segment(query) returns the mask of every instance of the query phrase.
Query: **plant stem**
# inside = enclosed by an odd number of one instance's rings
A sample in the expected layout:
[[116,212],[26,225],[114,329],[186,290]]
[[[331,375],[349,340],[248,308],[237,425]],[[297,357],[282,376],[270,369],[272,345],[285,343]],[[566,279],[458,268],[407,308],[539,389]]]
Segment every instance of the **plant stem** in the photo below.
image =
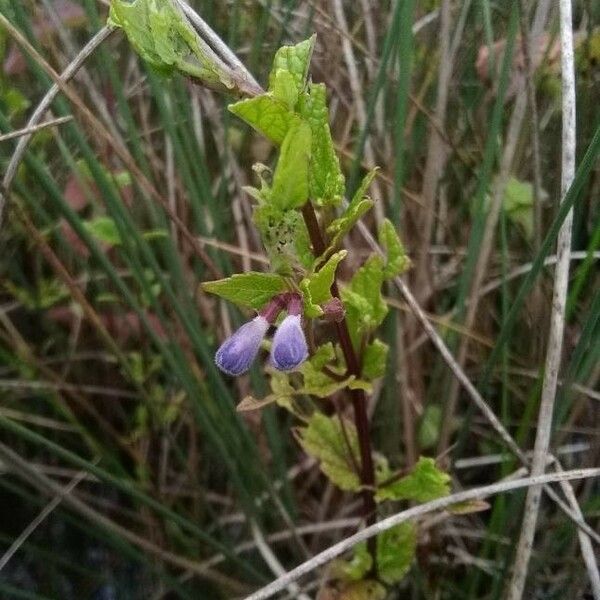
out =
[[400,524],[433,512],[442,510],[453,505],[476,499],[483,499],[498,494],[538,484],[546,484],[552,482],[563,482],[572,479],[577,479],[600,476],[600,469],[582,469],[530,477],[505,480],[497,483],[460,492],[418,505],[390,516],[380,521],[375,525],[364,529],[355,534],[340,541],[293,569],[283,576],[247,597],[246,600],[266,600],[300,578],[333,560],[359,543],[369,539]]
[[[363,504],[363,516],[368,527],[376,522],[376,507],[373,493],[375,481],[369,430],[369,422],[366,403],[366,396],[363,390],[349,390],[354,412],[354,419],[358,437],[361,461],[361,470],[360,477],[363,488],[362,494]],[[351,341],[347,323],[345,317],[342,321],[334,323],[340,345],[346,362],[348,374],[359,378],[361,374],[361,365]],[[315,255],[320,256],[326,251],[326,245],[313,207],[309,200],[302,208],[302,212],[309,234]],[[376,563],[376,541],[374,537],[368,540],[369,551],[373,558],[374,570]],[[339,299],[340,295],[335,276],[331,289],[332,296]]]

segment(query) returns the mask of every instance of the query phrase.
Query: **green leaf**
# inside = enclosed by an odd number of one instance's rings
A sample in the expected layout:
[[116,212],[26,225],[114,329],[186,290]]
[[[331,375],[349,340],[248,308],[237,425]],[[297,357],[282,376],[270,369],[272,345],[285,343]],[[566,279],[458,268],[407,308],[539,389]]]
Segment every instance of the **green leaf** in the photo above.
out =
[[380,340],[376,338],[373,342],[367,345],[364,351],[362,369],[362,376],[368,380],[373,380],[383,376],[386,370],[386,364],[389,346]]
[[54,279],[41,278],[36,282],[37,288],[32,291],[27,288],[18,286],[11,281],[6,280],[2,286],[25,307],[29,310],[44,310],[49,308],[61,301],[70,296],[69,290],[61,281]]
[[133,179],[130,172],[126,170],[120,170],[122,171],[117,171],[111,174],[115,184],[121,190],[133,184]]
[[432,448],[438,441],[443,415],[442,409],[440,405],[429,402],[425,407],[423,414],[421,417],[418,432],[418,436],[419,444],[422,449]]
[[[392,585],[402,580],[409,570],[415,556],[417,539],[415,525],[409,521],[400,524],[379,534],[377,538],[377,573],[380,580],[388,585]],[[366,542],[362,542],[355,547],[351,561],[337,561],[333,567],[333,574],[341,579],[357,582],[363,579],[370,570],[372,565],[372,558],[369,553]],[[356,596],[357,599],[368,598],[372,596]]]
[[381,288],[383,281],[383,260],[379,255],[373,255],[367,261],[354,275],[349,285],[340,292],[346,308],[346,315],[355,347],[361,334],[371,332],[381,324],[388,312],[387,306],[381,294]]
[[308,92],[302,95],[299,104],[299,111],[303,118],[309,123],[312,135],[312,152],[309,175],[310,193],[311,198],[318,206],[338,205],[344,197],[345,187],[344,177],[341,171],[338,158],[333,143],[329,123],[329,117],[326,99],[326,88],[324,84],[316,84],[310,83]]
[[377,538],[377,565],[378,575],[381,580],[388,585],[392,585],[402,580],[409,570],[415,556],[417,542],[416,529],[414,523],[407,521],[383,532]]
[[356,581],[343,586],[336,598],[336,600],[384,600],[387,596],[387,592],[384,586],[375,580],[365,580],[361,581]]
[[229,110],[234,114],[243,120],[261,134],[277,144],[282,143],[294,119],[294,115],[283,101],[275,97],[272,93],[267,93],[251,98],[242,100],[236,103],[228,105]]
[[207,85],[219,89],[230,90],[236,86],[229,73],[213,59],[208,48],[198,35],[174,0],[135,0],[131,2],[123,0],[111,0],[109,24],[123,29],[130,42],[143,59],[162,74],[171,74],[176,70],[200,80]]
[[[330,342],[320,346],[314,353],[311,358],[303,363],[299,370],[303,376],[303,384],[298,393],[313,395],[320,398],[326,398],[338,391],[351,386],[355,379],[353,375],[347,378],[335,379],[323,372],[323,368],[331,363],[337,357],[332,343]],[[332,370],[336,371],[335,366]]]
[[298,93],[302,92],[306,84],[306,80],[316,37],[315,34],[308,39],[293,46],[282,46],[276,53],[269,79],[269,90],[272,91],[278,87],[277,81],[278,71],[287,71],[292,76]]
[[328,234],[332,237],[329,248],[334,249],[340,244],[343,238],[366,212],[373,206],[374,202],[369,198],[365,196],[367,190],[379,169],[376,167],[365,176],[354,196],[343,214],[331,222],[327,229]]
[[273,78],[271,91],[274,97],[281,102],[291,111],[293,111],[297,103],[299,96],[299,92],[293,75],[290,71],[282,69],[277,69]]
[[[315,260],[311,250],[309,235],[302,215],[296,210],[282,210],[267,203],[263,203],[254,209],[253,220],[259,231],[273,270],[283,275],[290,275],[297,269],[308,269]],[[265,193],[264,188],[261,194]]]
[[392,473],[387,458],[383,455],[379,453],[375,452],[373,455],[374,466],[375,472],[375,481],[379,483],[387,481],[392,477]]
[[518,207],[531,207],[533,204],[533,189],[531,183],[521,181],[514,177],[510,177],[507,182],[504,199],[504,208],[508,211]]
[[113,219],[109,217],[103,216],[91,220],[84,223],[85,228],[89,231],[89,233],[102,242],[114,246],[121,244],[121,238],[119,232]]
[[9,119],[15,119],[27,111],[31,103],[25,95],[16,88],[7,86],[3,81],[0,90],[0,96],[5,104]]
[[352,390],[362,390],[369,394],[372,394],[373,387],[370,382],[363,379],[357,379],[350,377],[347,383],[347,387]]
[[339,417],[329,417],[316,411],[311,417],[306,427],[301,427],[296,430],[297,439],[307,454],[319,460],[321,471],[336,485],[346,491],[358,491],[361,485],[359,477],[355,470],[354,464],[360,464],[357,433],[353,424],[344,420],[344,431]]
[[[368,551],[365,543],[361,543],[355,547],[352,560],[348,561],[339,559],[333,562],[328,569],[331,589],[331,599],[340,600],[385,600],[387,592],[384,586],[372,579],[365,579],[372,566],[372,558]],[[321,592],[324,598],[330,598],[327,594],[329,587],[324,587]]]
[[281,407],[286,409],[292,413],[296,414],[293,403],[293,397],[300,393],[290,384],[289,374],[278,371],[274,369],[270,369],[271,377],[270,383],[272,392],[260,400],[251,396],[247,396],[237,405],[236,410],[240,412],[258,410],[270,404],[274,403]]
[[380,502],[384,500],[410,500],[418,502],[425,502],[448,495],[450,491],[450,476],[436,466],[435,461],[431,458],[420,457],[412,472],[408,475],[378,489],[375,495],[376,500]]
[[340,380],[331,378],[330,376],[323,372],[314,368],[307,360],[299,369],[303,376],[303,385],[299,391],[301,393],[315,396],[319,398],[329,398],[335,393],[346,388],[351,388],[352,384],[355,380],[355,376],[350,376]]
[[324,367],[336,359],[336,354],[334,346],[332,342],[328,342],[323,344],[316,349],[312,355],[309,362],[317,369],[320,370]]
[[332,299],[331,290],[338,264],[344,259],[347,254],[347,250],[342,250],[332,255],[322,267],[316,272],[311,274],[301,281],[299,286],[303,293],[305,314],[309,317],[314,318],[321,316],[323,312],[320,305]]
[[360,218],[372,208],[374,201],[369,198],[364,198],[355,204],[349,205],[343,215],[335,220],[328,226],[327,231],[333,236],[330,243],[330,248],[334,249],[339,246],[343,238],[360,219]]
[[201,286],[204,291],[215,294],[239,305],[259,309],[274,296],[287,290],[286,280],[277,274],[256,272],[247,272],[249,273],[236,274],[228,278],[202,283]]
[[274,370],[271,373],[270,386],[276,403],[281,407],[285,408],[293,413],[295,413],[292,398],[296,392],[289,380],[290,374]]
[[351,560],[339,560],[332,564],[331,572],[333,577],[347,581],[353,582],[362,580],[371,569],[373,561],[365,543],[360,543],[354,549],[353,555]]
[[271,204],[271,199],[272,193],[270,183],[272,176],[272,172],[270,168],[261,163],[255,163],[252,168],[260,183],[260,189],[250,186],[244,186],[242,189],[258,202],[260,206]]
[[354,196],[342,215],[331,222],[327,228],[327,232],[331,237],[328,249],[324,254],[326,257],[329,252],[334,251],[341,243],[345,235],[349,232],[365,213],[369,211],[374,204],[373,200],[365,196],[367,190],[379,169],[376,167],[365,176]]
[[534,218],[533,211],[533,187],[531,183],[527,182],[523,182],[513,177],[510,177],[505,187],[504,200],[504,208],[510,220],[522,229],[528,240],[533,237]]
[[306,202],[309,196],[308,177],[308,172],[311,147],[311,130],[307,123],[297,118],[290,126],[282,144],[279,158],[273,179],[271,202],[278,208],[285,210],[302,207]]
[[378,234],[380,246],[386,251],[387,257],[386,263],[384,267],[384,278],[389,279],[394,277],[404,272],[410,268],[411,262],[398,235],[394,226],[389,219],[385,219],[381,225]]
[[374,179],[377,175],[380,169],[379,167],[374,167],[364,176],[351,201],[349,205],[355,204],[367,196],[367,192],[370,186]]

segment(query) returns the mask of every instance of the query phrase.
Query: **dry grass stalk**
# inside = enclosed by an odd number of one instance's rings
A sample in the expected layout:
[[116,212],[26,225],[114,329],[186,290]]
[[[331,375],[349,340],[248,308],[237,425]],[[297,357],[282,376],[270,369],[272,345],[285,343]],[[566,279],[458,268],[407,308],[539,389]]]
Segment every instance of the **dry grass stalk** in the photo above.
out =
[[[570,259],[573,214],[571,209],[560,230],[557,245],[558,260],[555,274],[550,325],[542,391],[531,471],[533,477],[542,474],[545,470],[549,449],[555,400],[563,345]],[[576,102],[572,22],[571,0],[560,0],[561,67],[562,89],[562,141],[561,196],[565,197],[575,176],[576,124],[575,116]],[[528,489],[522,526],[515,556],[512,576],[507,589],[507,600],[520,600],[523,595],[538,517],[542,490],[541,486],[533,486]],[[593,549],[589,537],[580,535],[581,548],[596,600],[600,598],[600,579]]]

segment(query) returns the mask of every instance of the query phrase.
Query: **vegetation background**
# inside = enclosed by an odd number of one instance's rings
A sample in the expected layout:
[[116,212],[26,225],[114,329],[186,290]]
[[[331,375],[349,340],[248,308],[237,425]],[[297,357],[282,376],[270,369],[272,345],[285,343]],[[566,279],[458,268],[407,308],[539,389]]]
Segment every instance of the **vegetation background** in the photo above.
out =
[[[251,222],[251,201],[241,188],[252,182],[251,164],[272,161],[274,149],[226,111],[228,99],[177,76],[162,78],[142,63],[118,31],[93,51],[68,87],[52,103],[18,168],[0,220],[0,598],[239,598],[357,529],[357,502],[327,484],[315,464],[300,451],[287,416],[273,407],[239,416],[234,405],[250,392],[262,396],[266,383],[259,367],[235,381],[220,375],[213,362],[213,350],[246,316],[198,290],[200,282],[237,271],[269,268]],[[373,231],[385,215],[397,225],[415,267],[403,279],[456,359],[521,449],[531,450],[535,438],[549,328],[561,183],[561,78],[558,2],[308,0],[208,1],[190,3],[236,53],[260,83],[265,81],[276,48],[318,33],[311,78],[328,83],[332,130],[351,192],[366,171],[377,164],[382,170],[371,191],[377,205],[364,223]],[[600,464],[600,409],[600,171],[597,163],[600,85],[600,4],[591,0],[573,2],[577,107],[576,142],[578,169],[563,357],[550,446],[566,469]],[[387,372],[370,401],[372,443],[404,470],[421,454],[438,458],[451,472],[454,490],[494,483],[520,467],[487,419],[477,410],[396,289],[390,286],[384,335],[393,348]],[[108,4],[105,0],[0,0],[0,162],[3,177],[28,120],[56,78],[105,23]],[[392,598],[498,598],[503,592],[519,536],[525,491],[491,498],[488,510],[470,515],[430,515],[422,522],[417,561]],[[593,598],[574,524],[544,495],[527,579],[526,598]],[[573,484],[585,521],[597,532],[600,519],[598,480],[587,479]],[[368,246],[359,233],[349,240],[357,264],[346,264],[342,280],[355,270]],[[323,574],[303,579],[306,592],[314,597]],[[16,43],[19,32],[32,48]]]

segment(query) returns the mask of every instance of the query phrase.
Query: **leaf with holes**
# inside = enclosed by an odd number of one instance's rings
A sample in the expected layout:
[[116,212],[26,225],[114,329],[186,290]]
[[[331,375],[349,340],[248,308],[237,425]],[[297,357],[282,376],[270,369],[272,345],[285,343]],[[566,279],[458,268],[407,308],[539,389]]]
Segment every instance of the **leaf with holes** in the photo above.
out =
[[282,210],[263,200],[263,203],[254,209],[253,220],[259,231],[271,264],[271,269],[283,275],[290,275],[297,270],[305,270],[311,266],[314,260],[311,249],[308,231],[301,214],[295,210]]

